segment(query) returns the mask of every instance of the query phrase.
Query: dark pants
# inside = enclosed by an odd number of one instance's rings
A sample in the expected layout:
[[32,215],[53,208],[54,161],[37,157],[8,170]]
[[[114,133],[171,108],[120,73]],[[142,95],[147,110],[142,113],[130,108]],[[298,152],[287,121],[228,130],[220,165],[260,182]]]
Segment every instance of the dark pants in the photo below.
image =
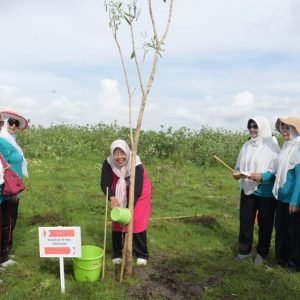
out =
[[14,201],[8,200],[7,201],[3,201],[0,207],[0,263],[2,263],[8,260],[12,245],[13,239],[13,231],[15,227],[18,214],[18,210],[19,202],[18,200]]
[[274,197],[263,197],[252,194],[250,195],[245,195],[242,190],[240,201],[240,221],[239,244],[239,250],[241,254],[249,254],[252,249],[253,237],[254,225],[255,221],[256,213],[258,213],[257,218],[259,230],[258,235],[258,240],[257,253],[265,258],[269,252],[271,237],[273,229],[275,211],[277,202]]
[[277,262],[282,265],[286,265],[288,264],[300,271],[300,213],[293,214],[289,214],[289,204],[285,203],[279,201],[276,213],[275,226],[276,231],[275,242],[275,249]]
[[[141,232],[133,234],[133,253],[137,258],[141,258],[148,259],[149,257],[147,246],[147,238],[146,231]],[[124,238],[125,234],[121,232],[117,231],[112,231],[112,238],[113,254],[113,258],[121,258],[122,256],[122,251],[124,242]]]

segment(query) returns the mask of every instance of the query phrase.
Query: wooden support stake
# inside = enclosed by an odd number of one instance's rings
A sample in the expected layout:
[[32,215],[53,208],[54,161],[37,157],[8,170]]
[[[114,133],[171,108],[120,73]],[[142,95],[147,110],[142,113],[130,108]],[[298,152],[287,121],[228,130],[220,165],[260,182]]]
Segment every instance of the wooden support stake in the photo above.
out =
[[128,233],[125,233],[125,236],[124,240],[125,238],[123,249],[122,260],[120,276],[120,283],[122,283],[124,275],[124,273],[126,262],[127,252],[126,254],[127,250],[128,238]]
[[106,193],[106,197],[105,202],[106,200],[105,207],[105,219],[104,230],[104,234],[103,251],[104,251],[103,258],[102,276],[102,282],[104,279],[105,275],[105,271],[106,263],[105,265],[106,259],[106,246],[107,228],[107,221],[108,203],[108,188],[107,186]]

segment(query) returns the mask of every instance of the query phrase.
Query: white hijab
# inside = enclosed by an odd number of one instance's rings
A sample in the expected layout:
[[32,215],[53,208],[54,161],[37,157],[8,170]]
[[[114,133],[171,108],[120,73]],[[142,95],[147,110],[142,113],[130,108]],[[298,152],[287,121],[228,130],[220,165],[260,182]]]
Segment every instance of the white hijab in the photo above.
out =
[[0,184],[1,186],[4,182],[4,170],[1,160],[0,162]]
[[23,149],[22,151],[21,147],[17,144],[15,135],[10,134],[7,129],[8,124],[6,120],[4,125],[0,133],[0,137],[4,138],[4,139],[12,145],[19,153],[22,157],[22,175],[28,177],[27,162],[24,156]]
[[283,145],[282,149],[278,158],[276,178],[273,189],[273,193],[276,198],[278,198],[278,190],[285,184],[287,176],[287,172],[295,167],[295,165],[300,163],[300,137],[296,130],[293,126],[289,125],[291,138],[289,141],[285,141]]
[[[107,160],[113,171],[119,178],[117,182],[116,187],[115,195],[118,201],[119,205],[119,207],[123,207],[123,208],[127,206],[127,188],[126,181],[125,179],[130,176],[131,166],[131,157],[132,153],[127,143],[123,140],[120,139],[113,142],[110,147],[110,155],[107,159]],[[120,168],[115,162],[114,158],[113,157],[113,153],[116,148],[119,148],[125,152],[126,156],[126,161],[124,166]],[[142,164],[140,159],[138,155],[136,157],[136,166]]]
[[[257,124],[258,128],[258,132],[257,137],[253,138],[251,137],[243,146],[238,156],[237,163],[235,168],[240,170],[242,172],[258,173],[269,172],[275,173],[276,169],[276,160],[280,150],[278,144],[274,140],[272,136],[272,132],[270,122],[266,118],[262,117],[256,117],[251,119]],[[249,195],[255,192],[257,188],[260,183],[247,178],[241,178],[240,181],[241,186],[245,194]]]

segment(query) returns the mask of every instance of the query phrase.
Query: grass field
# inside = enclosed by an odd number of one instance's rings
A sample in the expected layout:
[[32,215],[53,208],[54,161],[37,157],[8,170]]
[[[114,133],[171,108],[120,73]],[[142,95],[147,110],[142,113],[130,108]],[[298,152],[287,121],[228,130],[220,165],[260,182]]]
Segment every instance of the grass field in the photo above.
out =
[[79,283],[74,280],[71,259],[65,259],[66,294],[61,295],[60,288],[58,259],[39,258],[38,233],[38,226],[81,226],[82,244],[103,245],[104,214],[105,206],[104,197],[100,191],[99,185],[100,169],[106,152],[97,151],[81,156],[72,155],[48,157],[31,154],[29,158],[30,178],[26,180],[27,189],[22,195],[17,226],[15,230],[13,253],[19,263],[0,275],[4,282],[0,286],[0,299],[234,299],[297,299],[300,292],[299,274],[291,273],[276,266],[274,262],[274,242],[272,242],[270,257],[264,266],[254,267],[251,259],[238,263],[233,260],[237,252],[239,186],[232,178],[229,171],[215,164],[205,165],[181,160],[166,158],[148,159],[145,164],[153,184],[153,212],[148,234],[149,249],[151,257],[147,267],[134,267],[135,277],[126,279],[122,285],[116,281],[116,271],[110,260],[111,256],[110,225],[108,234],[107,271],[104,282],[88,283]]
[[[139,280],[138,271],[135,280],[128,280],[122,285],[116,282],[114,268],[110,263],[110,239],[108,239],[108,267],[105,281],[89,284],[78,283],[73,278],[71,260],[66,260],[66,299],[128,299],[140,296],[144,292],[155,297],[172,297],[172,292],[181,300],[186,294],[193,298],[213,299],[226,298],[265,299],[270,298],[284,299],[288,293],[291,298],[300,292],[298,274],[291,274],[277,267],[269,268],[265,266],[254,268],[250,260],[237,264],[232,260],[237,251],[238,209],[238,188],[225,169],[217,168],[198,168],[191,165],[176,168],[171,164],[156,164],[148,166],[154,186],[153,209],[152,221],[149,230],[149,245],[151,256],[148,268],[150,277]],[[95,161],[80,161],[66,160],[59,162],[33,160],[31,164],[31,178],[27,181],[28,190],[24,193],[20,208],[20,214],[16,230],[14,250],[18,265],[9,269],[1,276],[5,283],[1,287],[1,296],[13,299],[49,299],[60,298],[60,289],[58,261],[38,258],[38,226],[53,226],[60,225],[81,227],[83,244],[103,245],[104,209],[104,198],[99,191],[99,163]],[[160,218],[191,215],[191,218],[165,219]],[[273,265],[273,248],[268,265]],[[145,287],[138,289],[144,283]]]

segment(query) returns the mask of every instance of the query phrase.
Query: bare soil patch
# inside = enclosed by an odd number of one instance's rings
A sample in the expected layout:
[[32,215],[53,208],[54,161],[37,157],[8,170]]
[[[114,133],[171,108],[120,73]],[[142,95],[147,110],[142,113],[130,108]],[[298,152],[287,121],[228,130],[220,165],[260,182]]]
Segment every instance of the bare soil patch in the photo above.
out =
[[58,213],[54,212],[48,212],[44,214],[37,214],[32,216],[29,221],[29,225],[44,225],[61,226],[65,225],[63,217]]
[[135,275],[141,282],[140,284],[129,287],[127,293],[128,299],[144,299],[148,300],[155,299],[179,300],[190,299],[201,299],[204,292],[207,288],[215,287],[221,284],[223,279],[223,276],[221,272],[216,273],[204,280],[197,280],[197,275],[187,268],[183,266],[190,261],[181,261],[180,266],[170,266],[163,264],[168,261],[165,259],[160,259],[153,264],[152,262],[145,267],[135,268]]
[[179,220],[184,223],[189,224],[200,224],[211,229],[214,229],[219,226],[219,224],[216,218],[212,216],[207,215],[205,216],[195,216],[187,217],[180,219]]

